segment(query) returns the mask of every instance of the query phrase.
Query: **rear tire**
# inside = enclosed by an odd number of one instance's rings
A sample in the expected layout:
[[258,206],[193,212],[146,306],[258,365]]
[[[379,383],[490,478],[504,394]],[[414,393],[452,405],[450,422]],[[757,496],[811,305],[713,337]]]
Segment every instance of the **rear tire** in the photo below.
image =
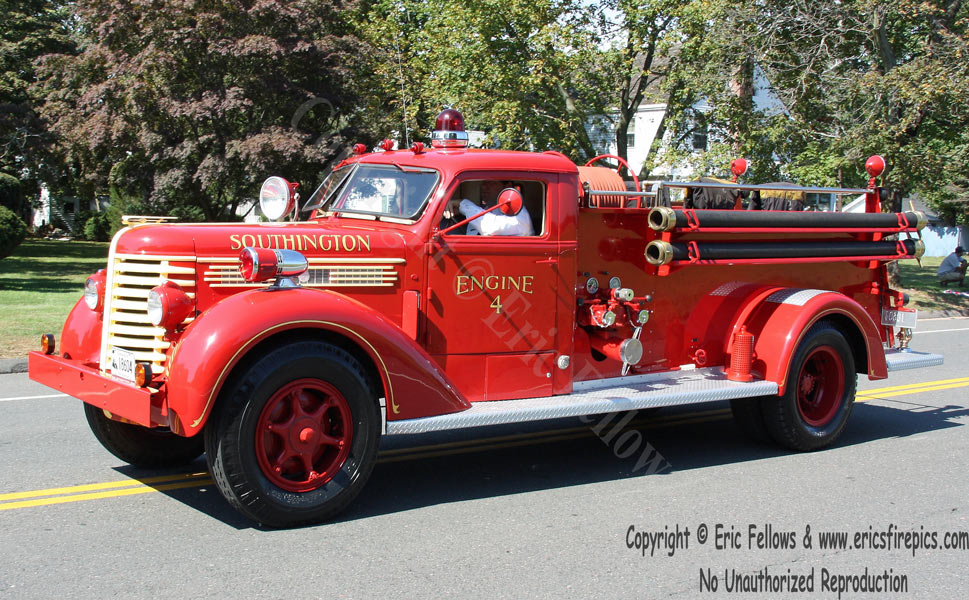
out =
[[785,394],[778,398],[760,402],[769,435],[779,444],[793,450],[804,451],[820,449],[834,442],[846,426],[853,405],[857,381],[854,358],[849,344],[842,333],[830,324],[822,322],[813,326],[798,346],[790,367]]
[[359,494],[375,465],[381,422],[376,392],[361,364],[347,352],[332,344],[316,341],[302,341],[279,347],[258,359],[226,387],[205,431],[207,458],[216,485],[227,501],[244,515],[266,526],[289,527],[326,520],[341,511]]
[[177,435],[164,428],[149,428],[113,420],[109,418],[101,408],[85,403],[84,408],[86,418],[91,429],[98,441],[112,454],[125,462],[138,467],[153,468],[180,466],[192,462],[204,452],[204,442],[201,434],[188,438]]

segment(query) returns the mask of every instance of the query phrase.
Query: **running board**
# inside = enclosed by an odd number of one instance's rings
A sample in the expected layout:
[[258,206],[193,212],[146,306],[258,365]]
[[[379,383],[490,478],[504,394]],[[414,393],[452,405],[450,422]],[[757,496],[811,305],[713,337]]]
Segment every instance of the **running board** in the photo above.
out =
[[387,434],[416,434],[437,431],[554,419],[667,406],[683,405],[778,394],[777,382],[759,381],[744,383],[728,381],[721,367],[714,367],[578,382],[574,384],[574,394],[516,400],[476,402],[468,410],[444,415],[387,422]]
[[942,355],[904,350],[893,349],[885,351],[888,372],[942,365],[944,361],[944,357]]

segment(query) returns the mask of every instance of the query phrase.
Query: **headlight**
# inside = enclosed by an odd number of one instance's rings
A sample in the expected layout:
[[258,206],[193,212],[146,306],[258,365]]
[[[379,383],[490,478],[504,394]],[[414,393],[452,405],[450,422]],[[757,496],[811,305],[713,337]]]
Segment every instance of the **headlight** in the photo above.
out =
[[171,331],[178,327],[194,310],[192,299],[175,283],[169,281],[150,290],[147,300],[147,314],[151,323],[156,326],[163,327],[166,331]]
[[292,211],[295,205],[295,190],[298,184],[293,184],[278,176],[268,178],[262,185],[259,196],[260,207],[264,215],[272,221],[278,220]]
[[100,311],[103,307],[104,294],[106,277],[105,270],[101,269],[87,279],[84,286],[83,296],[86,304],[91,310]]
[[164,309],[161,296],[156,289],[152,289],[149,293],[147,301],[147,312],[150,322],[157,327],[162,321],[164,314]]

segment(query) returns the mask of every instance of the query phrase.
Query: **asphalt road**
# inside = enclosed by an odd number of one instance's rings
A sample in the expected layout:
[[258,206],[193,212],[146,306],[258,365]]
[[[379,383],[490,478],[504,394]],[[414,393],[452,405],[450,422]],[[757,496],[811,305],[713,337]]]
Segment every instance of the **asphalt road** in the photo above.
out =
[[[912,347],[946,354],[946,366],[894,374],[886,381],[859,380],[860,396],[848,427],[836,446],[817,453],[795,454],[746,441],[737,431],[722,402],[635,416],[622,433],[596,420],[590,425],[577,420],[384,441],[380,462],[363,494],[337,522],[285,531],[259,529],[233,512],[206,478],[204,458],[185,471],[148,472],[129,468],[102,449],[87,429],[79,402],[29,381],[25,374],[0,375],[0,598],[190,598],[213,597],[278,598],[552,597],[589,598],[839,598],[832,586],[847,585],[840,598],[966,598],[969,585],[969,460],[969,318],[922,321]],[[762,581],[795,587],[813,582],[813,592],[738,592]],[[822,532],[848,532],[846,549],[820,548]],[[863,583],[906,587],[897,593],[852,592],[852,585]],[[941,548],[953,533],[962,533],[962,549]]]

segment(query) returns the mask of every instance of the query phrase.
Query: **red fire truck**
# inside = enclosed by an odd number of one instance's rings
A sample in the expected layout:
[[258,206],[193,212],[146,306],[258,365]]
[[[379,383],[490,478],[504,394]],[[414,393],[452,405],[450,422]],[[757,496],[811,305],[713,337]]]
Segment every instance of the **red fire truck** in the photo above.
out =
[[[663,194],[630,190],[609,167],[577,166],[562,154],[468,149],[461,113],[449,109],[440,115],[431,145],[398,150],[388,140],[374,153],[359,145],[300,207],[294,184],[272,176],[259,193],[263,213],[274,221],[255,224],[182,224],[155,217],[130,217],[110,245],[107,267],[90,276],[58,339],[48,333],[28,360],[31,378],[82,400],[92,432],[111,453],[133,465],[161,467],[191,462],[204,452],[218,488],[232,506],[263,525],[288,526],[327,519],[353,500],[374,468],[380,437],[726,400],[744,432],[795,450],[813,450],[833,443],[847,423],[856,390],[856,372],[878,380],[894,370],[942,364],[942,357],[907,349],[916,315],[888,284],[885,262],[921,255],[918,232],[926,220],[919,212],[883,213],[876,181],[885,165],[877,156],[867,162],[871,180],[866,189],[800,189],[865,196],[866,213],[701,209],[662,200]],[[667,183],[665,188],[766,194],[787,188],[736,184]],[[475,224],[486,234],[486,220],[514,219],[522,228],[514,235],[470,235]],[[469,217],[457,211],[459,199],[477,207]]]

